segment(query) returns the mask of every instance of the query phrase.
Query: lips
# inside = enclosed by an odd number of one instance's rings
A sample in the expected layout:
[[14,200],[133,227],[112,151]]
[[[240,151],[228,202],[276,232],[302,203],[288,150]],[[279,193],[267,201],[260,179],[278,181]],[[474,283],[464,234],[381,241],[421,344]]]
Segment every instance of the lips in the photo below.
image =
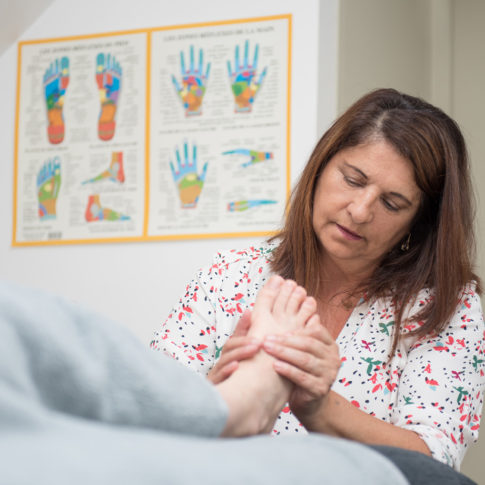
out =
[[347,228],[336,223],[336,225],[340,232],[344,237],[345,238],[349,240],[355,240],[355,241],[363,239],[363,237],[356,233],[348,229]]

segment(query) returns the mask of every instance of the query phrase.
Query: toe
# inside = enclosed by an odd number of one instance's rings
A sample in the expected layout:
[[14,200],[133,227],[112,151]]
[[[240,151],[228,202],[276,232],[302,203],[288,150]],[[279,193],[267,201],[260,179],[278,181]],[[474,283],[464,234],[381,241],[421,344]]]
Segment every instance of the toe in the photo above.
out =
[[287,306],[286,310],[289,315],[296,315],[299,311],[302,304],[307,296],[306,291],[302,286],[296,286],[290,296],[288,300]]
[[274,303],[273,312],[276,316],[280,316],[285,314],[287,309],[288,302],[290,298],[292,293],[296,287],[296,282],[290,280],[286,280],[281,286],[277,295]]
[[279,294],[281,286],[283,282],[283,278],[277,275],[273,275],[268,281],[259,292],[256,300],[254,308],[254,312],[265,311],[271,312],[273,309],[276,300]]
[[300,306],[297,316],[297,322],[299,326],[304,326],[316,313],[317,309],[317,305],[316,300],[312,297],[306,297]]

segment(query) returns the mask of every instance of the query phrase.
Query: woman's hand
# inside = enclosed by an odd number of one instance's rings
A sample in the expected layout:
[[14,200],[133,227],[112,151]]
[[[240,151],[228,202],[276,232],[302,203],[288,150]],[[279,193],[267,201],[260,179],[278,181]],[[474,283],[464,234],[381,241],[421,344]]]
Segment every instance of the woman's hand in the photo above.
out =
[[238,367],[239,362],[252,357],[258,352],[261,347],[261,341],[246,335],[251,324],[251,310],[246,310],[241,317],[232,336],[228,339],[223,348],[220,359],[208,373],[207,378],[214,384],[218,384],[227,379]]
[[328,331],[320,322],[318,315],[314,315],[308,322],[304,330],[294,333],[283,335],[266,337],[263,343],[263,349],[277,359],[274,364],[275,371],[295,384],[295,387],[290,397],[290,408],[297,417],[312,415],[322,406],[336,377],[341,364],[338,347]]

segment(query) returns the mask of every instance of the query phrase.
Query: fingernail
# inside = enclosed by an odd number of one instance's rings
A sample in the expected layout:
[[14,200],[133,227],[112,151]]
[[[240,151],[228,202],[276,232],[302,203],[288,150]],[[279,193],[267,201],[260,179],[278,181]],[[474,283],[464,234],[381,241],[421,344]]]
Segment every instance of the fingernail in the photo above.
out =
[[265,341],[263,344],[263,348],[267,350],[273,350],[275,346],[273,342],[271,342]]
[[273,364],[275,370],[280,371],[284,369],[286,364],[284,362],[277,360],[275,360]]
[[265,342],[269,341],[274,342],[278,341],[280,338],[280,336],[278,335],[267,335],[264,340]]

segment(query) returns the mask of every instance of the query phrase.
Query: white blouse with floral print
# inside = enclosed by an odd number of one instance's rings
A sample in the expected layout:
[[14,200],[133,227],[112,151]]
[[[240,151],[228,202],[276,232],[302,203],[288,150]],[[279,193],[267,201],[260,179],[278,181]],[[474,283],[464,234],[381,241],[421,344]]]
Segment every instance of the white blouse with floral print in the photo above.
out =
[[[415,432],[424,440],[435,458],[458,469],[468,445],[477,440],[482,406],[482,395],[485,384],[485,326],[479,297],[474,291],[474,286],[470,285],[465,289],[450,324],[438,335],[422,338],[411,337],[403,338],[393,358],[388,363],[394,327],[394,309],[388,298],[370,302],[360,300],[337,338],[342,364],[332,389],[360,409],[382,420]],[[200,270],[151,342],[151,347],[168,353],[188,367],[206,375],[219,357],[225,343],[232,334],[241,315],[246,308],[253,306],[257,293],[271,275],[268,258],[275,245],[265,244],[239,251],[235,250],[217,254],[212,264]],[[305,429],[292,414],[289,408],[285,407],[274,425],[274,434],[306,433]],[[405,314],[410,315],[419,310],[433,295],[429,290],[423,290],[416,302]],[[403,332],[408,333],[419,324],[411,324],[404,327]]]

